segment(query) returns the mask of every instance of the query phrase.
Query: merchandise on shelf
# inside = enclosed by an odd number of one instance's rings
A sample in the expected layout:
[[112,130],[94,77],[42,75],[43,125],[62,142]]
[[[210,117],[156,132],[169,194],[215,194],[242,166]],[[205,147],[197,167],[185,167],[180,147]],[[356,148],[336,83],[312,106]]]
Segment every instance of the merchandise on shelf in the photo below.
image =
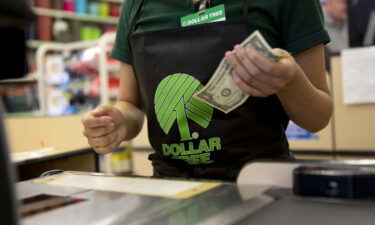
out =
[[51,41],[52,39],[51,27],[52,25],[52,20],[50,17],[44,16],[38,16],[37,19],[37,38],[40,40],[47,41]]
[[119,77],[110,77],[109,80],[109,90],[110,98],[112,99],[116,99],[118,95],[119,91],[119,87],[120,81]]
[[35,0],[35,4],[37,7],[46,8],[50,8],[51,6],[51,0]]
[[112,4],[110,8],[110,16],[114,17],[118,17],[120,16],[121,6],[119,5]]
[[2,99],[5,106],[6,112],[11,113],[21,112],[32,111],[36,110],[38,107],[37,98],[35,88],[35,84],[13,84],[13,85],[0,88],[0,90],[3,89],[2,94],[0,91],[0,96],[2,96]]
[[102,34],[101,29],[95,26],[82,26],[80,30],[80,39],[81,41],[85,41],[99,39]]
[[73,12],[75,8],[75,4],[74,0],[64,0],[63,5],[63,10],[65,11],[69,11]]
[[50,116],[57,116],[62,115],[73,114],[74,112],[71,113],[70,109],[71,110],[69,102],[69,97],[64,91],[59,89],[60,88],[49,88],[46,92],[46,101],[48,106],[47,110],[47,114]]
[[78,13],[86,14],[87,12],[87,0],[75,0],[75,11]]
[[132,165],[133,149],[130,143],[124,142],[117,149],[110,153],[106,155],[100,155],[99,160],[99,164],[100,172],[106,173],[110,173],[118,175],[126,175],[131,173],[132,171]]
[[90,2],[88,7],[88,11],[91,16],[97,16],[99,13],[99,4],[97,2],[91,1],[93,2]]
[[51,0],[51,8],[55,9],[56,10],[62,10],[63,8],[63,4],[64,0]]
[[108,17],[110,13],[110,4],[106,2],[100,2],[99,5],[99,14],[97,14],[101,17]]
[[50,55],[46,56],[46,63],[45,82],[48,84],[54,85],[58,85],[64,83],[68,81],[69,77],[68,73],[65,71],[64,60],[63,56],[59,54],[53,54],[55,55]]
[[98,39],[104,33],[111,30],[115,30],[117,22],[117,18],[120,14],[121,2],[116,3],[111,1],[85,0],[35,0],[35,12],[37,16],[36,22],[29,27],[28,34],[29,40],[68,42],[73,42],[81,40],[89,40]]
[[58,41],[59,42],[67,42],[71,39],[69,29],[70,29],[69,24],[65,21],[61,19],[56,19],[54,23],[53,24],[53,34],[54,40]]
[[[64,58],[61,54],[46,55],[46,65],[45,82],[48,86],[46,96],[47,114],[55,116],[58,115],[66,115],[82,113],[95,108],[100,103],[100,78],[98,74],[99,66],[99,57],[101,49],[98,47],[94,47],[75,52],[68,57]],[[108,79],[110,99],[117,98],[119,86],[119,76],[110,76]],[[107,62],[111,74],[118,74],[120,66],[118,61],[107,57]]]
[[108,70],[112,75],[113,73],[113,76],[117,76],[119,75],[118,71],[120,71],[120,64],[118,60],[111,58],[108,56],[107,60],[107,64]]

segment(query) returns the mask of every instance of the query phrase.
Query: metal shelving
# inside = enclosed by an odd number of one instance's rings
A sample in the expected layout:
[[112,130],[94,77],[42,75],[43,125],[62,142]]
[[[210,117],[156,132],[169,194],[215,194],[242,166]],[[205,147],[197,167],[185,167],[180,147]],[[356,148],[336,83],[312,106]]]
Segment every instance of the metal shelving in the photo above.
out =
[[100,0],[102,1],[112,3],[116,3],[121,4],[125,1],[123,0]]
[[115,37],[116,35],[114,31],[109,33],[105,33],[99,40],[90,41],[86,41],[66,43],[50,43],[42,44],[37,50],[36,56],[37,66],[38,92],[40,108],[41,113],[45,115],[47,111],[46,94],[45,72],[44,59],[48,51],[56,51],[60,52],[65,55],[69,55],[73,51],[83,49],[90,47],[99,46],[101,50],[99,57],[100,62],[99,64],[100,84],[100,104],[108,104],[110,100],[109,85],[108,81],[109,77],[107,58],[107,52],[110,48],[110,44],[114,43]]
[[27,47],[31,49],[37,49],[40,45],[48,43],[52,44],[56,43],[60,43],[58,42],[50,41],[34,40],[27,40],[26,43]]
[[0,80],[0,84],[9,84],[20,83],[18,84],[24,83],[28,83],[37,82],[37,79],[35,74],[28,74],[30,75],[26,75],[24,78],[12,79]]
[[61,18],[78,20],[82,21],[100,23],[113,24],[117,24],[118,22],[118,17],[113,17],[109,16],[105,17],[94,16],[87,14],[83,14],[72,12],[67,11],[50,9],[45,8],[33,7],[35,14],[43,16],[48,16],[57,18]]

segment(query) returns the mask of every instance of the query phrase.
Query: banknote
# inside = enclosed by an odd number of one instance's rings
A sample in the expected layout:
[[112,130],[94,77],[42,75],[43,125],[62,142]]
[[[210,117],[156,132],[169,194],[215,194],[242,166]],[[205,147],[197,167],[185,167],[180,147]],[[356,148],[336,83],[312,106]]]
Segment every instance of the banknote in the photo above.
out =
[[[218,109],[225,113],[228,113],[242,105],[249,97],[249,96],[240,89],[235,83],[231,75],[232,73],[232,68],[231,66],[224,57],[215,71],[213,75],[207,84],[200,90],[195,93],[194,97],[217,109]],[[255,31],[241,43],[242,46],[247,47],[251,47],[255,49],[262,54],[271,59],[275,61],[278,61],[284,57],[280,55],[273,53],[272,49],[267,42],[263,37],[259,31]]]

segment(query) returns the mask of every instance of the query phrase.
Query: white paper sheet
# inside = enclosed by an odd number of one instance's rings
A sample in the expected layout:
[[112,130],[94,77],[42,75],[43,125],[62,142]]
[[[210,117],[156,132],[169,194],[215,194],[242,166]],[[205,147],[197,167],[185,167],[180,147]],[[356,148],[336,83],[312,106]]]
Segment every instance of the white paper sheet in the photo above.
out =
[[144,195],[161,196],[173,196],[181,193],[198,187],[204,183],[198,182],[188,182],[182,181],[164,180],[152,179],[117,177],[95,176],[72,175],[61,178],[51,182],[48,184],[69,187],[109,191],[121,192],[126,193],[131,193]]
[[342,66],[343,96],[343,100],[344,104],[354,104],[371,103],[375,103],[375,46],[367,47],[342,50]]
[[302,164],[294,160],[294,162],[255,162],[248,164],[242,168],[239,175],[237,179],[237,183],[241,186],[261,186],[265,187],[270,186],[274,186],[288,188],[293,188],[293,170]]

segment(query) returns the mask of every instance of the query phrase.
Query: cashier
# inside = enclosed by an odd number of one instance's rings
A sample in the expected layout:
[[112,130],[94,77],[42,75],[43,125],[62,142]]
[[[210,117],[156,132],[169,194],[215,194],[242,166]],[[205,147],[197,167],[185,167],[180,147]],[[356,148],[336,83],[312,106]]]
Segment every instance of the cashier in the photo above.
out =
[[[126,0],[123,5],[115,43],[111,56],[121,62],[119,95],[114,106],[100,106],[83,116],[84,134],[95,151],[101,154],[106,154],[116,149],[121,142],[135,137],[140,131],[146,114],[149,140],[155,152],[149,155],[154,169],[154,175],[158,177],[178,177],[235,180],[242,166],[251,160],[260,159],[292,159],[285,133],[289,120],[312,132],[317,132],[326,126],[332,114],[333,106],[326,80],[323,47],[330,40],[323,25],[323,16],[319,0],[210,0],[146,0]],[[193,97],[193,94],[207,83],[224,56],[233,68],[231,75],[237,86],[250,96],[245,103],[227,114]],[[287,56],[277,62],[271,60],[252,48],[245,48],[239,45],[245,38],[258,29],[277,54]],[[187,15],[194,17],[220,9],[224,11],[220,21],[191,26],[183,26]]]

